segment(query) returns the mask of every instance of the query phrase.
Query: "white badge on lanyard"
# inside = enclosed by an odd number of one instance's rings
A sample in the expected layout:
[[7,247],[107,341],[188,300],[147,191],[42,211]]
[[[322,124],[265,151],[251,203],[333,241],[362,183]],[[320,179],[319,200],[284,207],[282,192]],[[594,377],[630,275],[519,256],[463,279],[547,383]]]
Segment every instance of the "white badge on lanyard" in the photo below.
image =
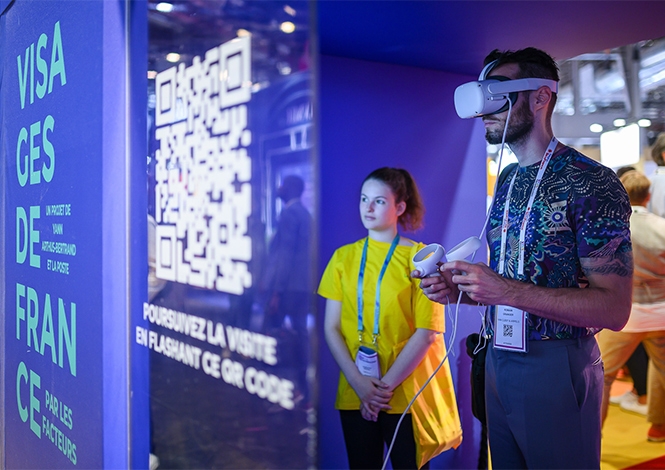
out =
[[493,340],[495,348],[500,349],[517,352],[527,352],[526,329],[526,324],[527,312],[513,307],[502,305],[497,305],[494,326],[494,335]]
[[381,372],[378,357],[378,353],[374,350],[366,346],[360,346],[360,347],[357,353],[355,362],[358,369],[362,375],[379,379],[381,378]]
[[[527,352],[526,336],[527,326],[527,312],[510,306],[497,305],[494,328],[494,348],[518,352]],[[517,278],[524,276],[526,230],[533,205],[540,185],[549,162],[558,144],[558,140],[553,136],[545,152],[540,164],[531,192],[520,227]],[[518,170],[517,169],[511,180],[506,197],[502,222],[500,253],[498,268],[498,273],[503,275],[506,269],[506,258],[507,236],[509,221],[510,198]]]

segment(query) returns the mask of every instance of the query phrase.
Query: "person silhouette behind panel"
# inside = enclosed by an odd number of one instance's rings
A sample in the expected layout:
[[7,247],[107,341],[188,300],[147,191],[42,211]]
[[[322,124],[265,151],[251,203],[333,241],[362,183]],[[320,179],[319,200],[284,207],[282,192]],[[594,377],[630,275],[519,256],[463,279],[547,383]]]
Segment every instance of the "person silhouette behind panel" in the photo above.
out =
[[277,227],[269,247],[263,287],[268,302],[264,326],[269,335],[282,329],[288,315],[290,329],[295,335],[295,341],[292,350],[300,388],[305,396],[306,384],[305,373],[308,362],[309,344],[307,325],[307,317],[312,303],[311,262],[310,248],[312,227],[312,217],[301,201],[304,188],[304,180],[296,175],[287,175],[277,190],[277,195],[284,205],[279,216]]

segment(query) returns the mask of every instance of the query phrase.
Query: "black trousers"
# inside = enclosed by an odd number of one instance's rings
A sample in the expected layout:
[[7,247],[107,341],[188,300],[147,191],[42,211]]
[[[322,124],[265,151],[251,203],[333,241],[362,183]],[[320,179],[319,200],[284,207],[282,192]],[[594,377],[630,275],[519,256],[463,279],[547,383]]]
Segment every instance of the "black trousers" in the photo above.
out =
[[[390,414],[383,412],[379,413],[377,422],[368,421],[363,418],[359,410],[340,410],[341,423],[345,441],[349,463],[349,469],[381,469],[384,461],[384,450],[390,447],[401,414]],[[390,459],[393,469],[417,469],[416,456],[416,448],[411,415],[407,414],[402,421],[390,455]],[[429,463],[420,468],[429,469]]]
[[647,395],[647,375],[649,359],[648,355],[642,343],[640,343],[629,359],[626,361],[626,365],[631,375],[636,392],[640,396]]

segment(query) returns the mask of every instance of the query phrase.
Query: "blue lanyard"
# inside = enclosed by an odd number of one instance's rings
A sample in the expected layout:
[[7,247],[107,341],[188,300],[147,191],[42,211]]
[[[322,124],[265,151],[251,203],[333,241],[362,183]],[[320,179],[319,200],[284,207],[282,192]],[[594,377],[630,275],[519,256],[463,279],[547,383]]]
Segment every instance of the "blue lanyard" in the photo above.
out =
[[[377,281],[375,300],[373,343],[376,344],[379,331],[380,299],[380,288],[383,277],[400,238],[398,233],[393,240],[385,259]],[[358,279],[357,293],[358,315],[358,326],[359,338],[362,343],[363,319],[363,293],[365,269],[368,247],[369,236],[365,241],[363,249]]]

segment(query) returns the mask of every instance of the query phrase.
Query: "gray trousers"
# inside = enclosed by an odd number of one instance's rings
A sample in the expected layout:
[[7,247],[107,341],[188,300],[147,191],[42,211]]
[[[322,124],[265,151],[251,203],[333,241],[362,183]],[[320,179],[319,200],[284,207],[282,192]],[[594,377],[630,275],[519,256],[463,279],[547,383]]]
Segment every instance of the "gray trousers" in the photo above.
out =
[[527,354],[499,350],[489,346],[486,363],[486,400],[490,453],[493,469],[600,469],[601,418],[600,414],[603,385],[603,365],[595,337],[571,340],[530,341]]

